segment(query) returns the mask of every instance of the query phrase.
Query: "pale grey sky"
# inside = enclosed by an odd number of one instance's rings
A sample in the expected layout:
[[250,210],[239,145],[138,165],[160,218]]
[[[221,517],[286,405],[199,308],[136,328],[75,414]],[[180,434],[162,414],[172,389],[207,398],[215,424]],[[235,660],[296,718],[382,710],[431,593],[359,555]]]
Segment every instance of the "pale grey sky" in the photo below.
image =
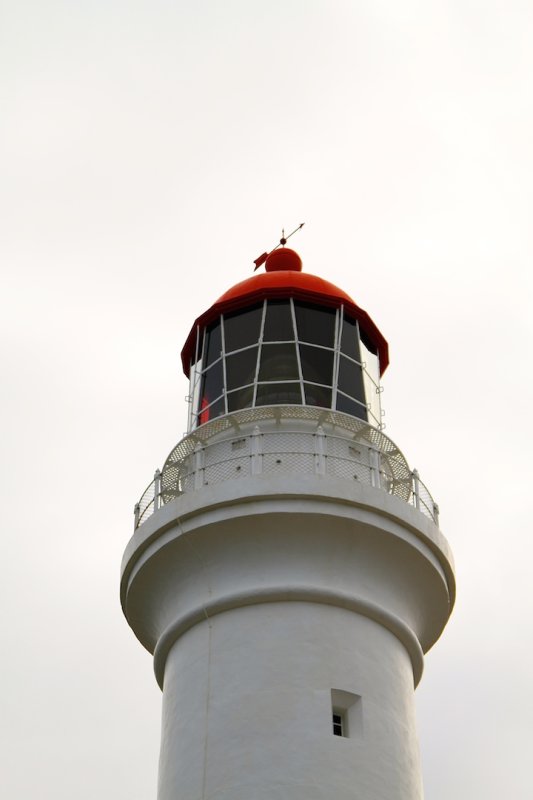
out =
[[530,761],[532,738],[531,513],[531,292],[533,152],[533,6],[529,0],[272,0],[268,3],[251,0],[90,0],[0,0],[0,218],[3,488],[2,692],[0,792],[5,798],[145,800],[155,796],[161,703],[150,660],[120,614],[118,591],[120,557],[132,530],[134,503],[185,429],[187,386],[178,355],[193,319],[231,285],[251,274],[253,259],[301,221],[307,225],[294,241],[307,269],[338,284],[370,313],[390,342],[391,364],[384,378],[387,433],[417,468],[440,504],[442,528],[456,555],[459,597],[452,621],[428,658],[417,698],[427,800],[529,800],[533,794]]

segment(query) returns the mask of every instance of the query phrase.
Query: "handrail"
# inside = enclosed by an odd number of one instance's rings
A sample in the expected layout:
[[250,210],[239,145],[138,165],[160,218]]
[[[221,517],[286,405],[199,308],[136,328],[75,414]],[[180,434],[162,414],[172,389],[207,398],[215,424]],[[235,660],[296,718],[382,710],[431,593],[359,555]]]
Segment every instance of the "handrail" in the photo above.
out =
[[297,472],[302,474],[331,475],[341,479],[356,481],[396,496],[413,506],[438,525],[438,506],[416,470],[411,471],[399,449],[380,431],[361,424],[356,435],[352,431],[342,430],[342,434],[326,432],[320,423],[314,430],[300,430],[286,420],[282,429],[261,429],[259,425],[240,431],[237,418],[232,427],[226,428],[221,435],[218,428],[212,436],[205,430],[203,440],[194,434],[181,441],[168,458],[162,471],[157,470],[151,483],[147,486],[135,508],[135,529],[166,503],[183,494],[199,490],[203,487],[246,476]]

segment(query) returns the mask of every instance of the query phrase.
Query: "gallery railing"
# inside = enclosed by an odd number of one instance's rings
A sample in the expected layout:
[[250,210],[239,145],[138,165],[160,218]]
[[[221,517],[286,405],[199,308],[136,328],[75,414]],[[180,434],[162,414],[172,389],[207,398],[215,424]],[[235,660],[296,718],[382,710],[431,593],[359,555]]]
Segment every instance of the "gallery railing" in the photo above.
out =
[[[277,408],[277,414],[285,420],[281,429],[269,429],[269,422],[276,414],[267,415],[268,409],[253,409],[233,414],[206,424],[182,440],[171,453],[162,471],[158,470],[135,506],[135,529],[163,505],[180,495],[242,477],[280,474],[327,475],[350,481],[356,481],[396,496],[413,506],[438,525],[438,507],[416,470],[410,470],[405,459],[394,443],[380,431],[361,421],[336,412],[308,413],[313,409],[290,407],[292,412],[289,419]],[[297,421],[312,417],[319,423],[314,430],[297,430]],[[267,422],[265,427],[252,423]],[[245,422],[248,430],[239,430]]]

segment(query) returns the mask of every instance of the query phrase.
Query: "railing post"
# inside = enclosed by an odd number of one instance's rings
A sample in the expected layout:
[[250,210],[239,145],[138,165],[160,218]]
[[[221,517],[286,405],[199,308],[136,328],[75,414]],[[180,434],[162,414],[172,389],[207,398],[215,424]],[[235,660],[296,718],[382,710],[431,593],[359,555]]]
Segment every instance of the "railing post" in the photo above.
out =
[[136,530],[139,524],[140,510],[140,504],[137,502],[134,507],[134,530]]
[[323,426],[318,426],[315,436],[315,473],[321,475],[326,475],[326,436],[322,427]]
[[414,469],[412,472],[413,484],[414,507],[420,510],[420,488],[419,475],[418,470]]
[[433,517],[434,521],[437,526],[439,525],[439,507],[437,503],[433,502]]
[[153,504],[154,512],[158,510],[160,506],[161,492],[161,473],[159,469],[156,469],[154,476],[154,495]]
[[259,426],[256,425],[253,430],[251,437],[251,474],[256,475],[261,474],[263,470],[262,436]]
[[195,448],[194,455],[194,489],[197,490],[201,488],[204,484],[204,466],[205,462],[204,457],[204,450],[200,443],[198,443]]
[[381,488],[380,473],[380,453],[373,448],[369,448],[370,473],[371,477],[371,485],[375,488]]

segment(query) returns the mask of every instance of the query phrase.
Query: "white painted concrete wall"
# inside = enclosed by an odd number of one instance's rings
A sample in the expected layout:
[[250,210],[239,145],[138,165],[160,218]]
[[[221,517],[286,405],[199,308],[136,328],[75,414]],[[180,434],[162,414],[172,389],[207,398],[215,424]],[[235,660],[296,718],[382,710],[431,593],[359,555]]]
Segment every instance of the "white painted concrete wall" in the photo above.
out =
[[[252,800],[371,800],[381,798],[416,800],[422,796],[414,710],[413,674],[409,656],[397,638],[382,626],[352,611],[309,603],[292,602],[264,604],[225,612],[190,629],[173,647],[166,662],[159,795],[159,800]],[[361,695],[362,712],[361,727],[345,739],[332,734],[331,688],[338,688]]]

